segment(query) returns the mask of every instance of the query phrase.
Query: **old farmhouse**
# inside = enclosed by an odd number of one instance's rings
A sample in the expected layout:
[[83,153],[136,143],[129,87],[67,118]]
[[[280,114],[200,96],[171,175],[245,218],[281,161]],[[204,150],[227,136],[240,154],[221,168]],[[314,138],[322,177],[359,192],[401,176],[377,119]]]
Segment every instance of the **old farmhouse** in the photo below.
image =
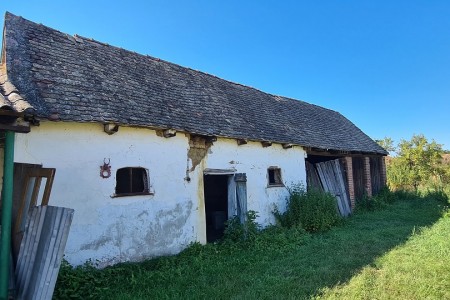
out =
[[177,253],[194,241],[204,243],[217,240],[223,234],[224,222],[234,215],[243,216],[247,210],[257,211],[259,224],[268,225],[275,222],[272,212],[275,207],[283,209],[288,192],[286,186],[299,183],[319,186],[326,189],[320,171],[315,166],[321,162],[337,161],[341,167],[346,196],[344,202],[350,209],[361,195],[376,192],[385,182],[384,157],[387,152],[338,112],[297,100],[265,93],[259,90],[152,57],[136,53],[76,35],[70,35],[7,13],[5,17],[0,73],[0,128],[3,138],[13,132],[14,188],[12,219],[13,241],[23,230],[28,208],[33,205],[45,204],[73,208],[75,212],[64,255],[70,263],[77,265],[91,259],[106,265],[124,261],[135,261],[154,256]]

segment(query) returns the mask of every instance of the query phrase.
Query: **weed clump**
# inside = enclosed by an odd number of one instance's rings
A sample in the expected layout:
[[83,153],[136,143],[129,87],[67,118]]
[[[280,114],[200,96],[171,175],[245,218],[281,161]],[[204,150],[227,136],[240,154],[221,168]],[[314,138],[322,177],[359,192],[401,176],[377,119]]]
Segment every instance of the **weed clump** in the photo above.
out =
[[241,223],[239,216],[235,216],[227,221],[223,239],[224,242],[253,242],[256,238],[261,228],[261,226],[255,221],[258,216],[256,211],[250,210],[246,214],[245,222]]
[[445,205],[449,203],[449,198],[447,193],[442,189],[438,189],[419,191],[406,190],[402,189],[392,191],[387,187],[385,187],[377,194],[371,197],[365,195],[357,201],[357,211],[373,211],[383,209],[392,204],[399,201],[431,201],[435,200]]
[[296,227],[300,227],[309,232],[319,232],[326,231],[339,222],[340,218],[337,210],[335,198],[330,193],[326,193],[316,190],[306,191],[302,185],[295,185],[288,190],[290,194],[287,200],[287,210],[282,214],[277,208],[274,213],[277,220],[281,226],[289,228]]

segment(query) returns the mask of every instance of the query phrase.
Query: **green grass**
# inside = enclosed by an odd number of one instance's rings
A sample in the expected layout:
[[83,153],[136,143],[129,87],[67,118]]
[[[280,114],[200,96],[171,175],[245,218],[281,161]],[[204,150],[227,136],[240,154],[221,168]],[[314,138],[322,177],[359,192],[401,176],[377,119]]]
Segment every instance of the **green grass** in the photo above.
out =
[[371,264],[365,267],[347,283],[330,288],[324,288],[322,298],[327,299],[450,299],[450,216],[446,216],[430,227],[415,230],[407,242],[378,258]]
[[450,298],[450,216],[442,217],[442,202],[427,198],[396,202],[383,209],[370,212],[360,211],[339,226],[324,233],[309,234],[297,229],[269,228],[250,243],[238,244],[229,243],[225,244],[195,245],[179,255],[132,264],[122,264],[100,270],[89,267],[73,269],[67,266],[62,268],[54,298],[137,299],[266,299],[293,298],[297,299],[320,298],[359,299],[435,299]]

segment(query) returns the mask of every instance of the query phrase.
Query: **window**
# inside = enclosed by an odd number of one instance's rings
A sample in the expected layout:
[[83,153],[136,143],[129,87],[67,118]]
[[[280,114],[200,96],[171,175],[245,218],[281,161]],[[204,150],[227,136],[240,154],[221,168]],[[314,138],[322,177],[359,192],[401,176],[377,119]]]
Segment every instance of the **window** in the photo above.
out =
[[148,173],[147,169],[139,167],[127,167],[118,169],[116,175],[116,183],[115,196],[120,196],[143,195],[150,194],[149,187],[149,182]]
[[268,186],[284,186],[281,175],[281,169],[277,167],[271,167],[269,168],[268,169]]

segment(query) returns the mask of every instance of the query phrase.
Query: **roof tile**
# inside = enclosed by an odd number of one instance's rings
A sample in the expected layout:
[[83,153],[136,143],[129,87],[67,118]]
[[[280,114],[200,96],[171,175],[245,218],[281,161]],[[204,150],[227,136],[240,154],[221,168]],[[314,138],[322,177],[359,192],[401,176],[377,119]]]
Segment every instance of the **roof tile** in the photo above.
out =
[[8,13],[5,17],[5,39],[6,63],[9,78],[34,108],[40,117],[48,117],[57,113],[62,121],[93,122],[116,122],[126,125],[175,129],[200,134],[293,144],[318,148],[384,154],[388,153],[347,119],[337,112],[301,101],[265,93],[259,90],[174,64],[146,55],[142,55],[76,35],[72,36]]

